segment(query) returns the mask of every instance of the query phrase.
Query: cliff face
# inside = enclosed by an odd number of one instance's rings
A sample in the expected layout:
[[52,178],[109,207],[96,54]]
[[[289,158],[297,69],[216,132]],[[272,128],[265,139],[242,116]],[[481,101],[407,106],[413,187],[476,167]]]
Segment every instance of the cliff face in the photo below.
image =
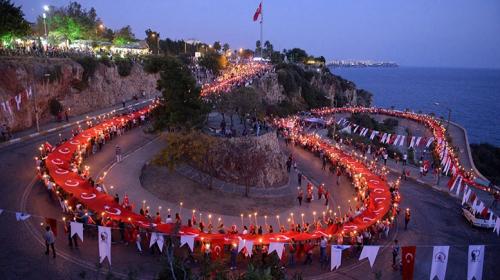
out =
[[330,106],[334,98],[337,106],[371,106],[371,93],[361,89],[357,89],[355,84],[340,77],[327,72],[320,72],[313,70],[305,69],[296,65],[286,64],[288,65],[277,65],[275,73],[270,73],[255,81],[252,85],[256,90],[262,94],[263,98],[268,104],[275,105],[284,102],[294,104],[296,108],[305,109],[322,106]]
[[[129,75],[125,77],[119,76],[116,65],[107,66],[98,62],[92,75],[85,75],[83,66],[69,58],[53,58],[49,59],[17,57],[11,58],[1,57],[0,62],[0,102],[10,102],[10,109],[0,105],[0,123],[7,123],[14,131],[28,128],[35,125],[34,103],[35,99],[40,112],[40,123],[48,122],[54,118],[50,113],[48,104],[51,99],[55,98],[62,104],[65,109],[70,109],[70,115],[80,115],[98,109],[104,108],[130,99],[135,95],[140,96],[143,91],[150,96],[157,93],[156,86],[158,75],[152,75],[145,73],[140,65],[134,64]],[[12,102],[21,92],[21,102],[18,110],[16,102]],[[26,99],[26,91],[31,87],[32,96]]]
[[[216,144],[211,150],[210,155],[213,159],[214,164],[211,167],[207,166],[200,167],[203,171],[214,174],[218,178],[224,181],[246,186],[245,185],[261,188],[268,188],[279,187],[287,183],[288,179],[288,174],[286,171],[286,157],[280,148],[276,133],[270,132],[258,137],[216,138]],[[215,168],[215,172],[210,172],[207,168]]]

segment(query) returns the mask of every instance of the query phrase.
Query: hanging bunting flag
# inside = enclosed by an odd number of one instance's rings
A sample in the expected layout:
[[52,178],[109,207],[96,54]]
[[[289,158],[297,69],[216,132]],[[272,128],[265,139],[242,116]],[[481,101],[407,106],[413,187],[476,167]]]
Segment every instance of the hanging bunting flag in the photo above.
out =
[[252,255],[253,245],[253,241],[242,239],[239,241],[238,248],[238,253],[242,251],[244,249],[246,249],[246,253],[249,257],[250,256]]
[[399,146],[403,146],[405,142],[405,136],[403,136],[405,135],[401,136],[400,143],[399,141]]
[[268,254],[271,254],[272,252],[276,252],[280,260],[282,257],[282,256],[284,249],[284,243],[280,242],[270,242],[269,247]]
[[20,212],[16,212],[16,220],[19,221],[24,221],[30,217],[31,215]]
[[370,136],[370,140],[373,140],[375,136],[379,134],[379,131],[374,131],[376,130],[372,131],[372,132]]
[[331,248],[331,270],[339,268],[341,264],[342,254],[342,250],[343,250],[350,247],[349,245],[332,245]]
[[414,144],[417,148],[419,146],[420,142],[422,139],[422,137],[417,137]]
[[466,185],[466,188],[463,195],[462,201],[462,205],[464,205],[468,200],[471,194],[472,190]]
[[500,217],[497,217],[495,223],[495,225],[493,229],[493,232],[496,232],[498,237],[499,234],[500,236]]
[[356,125],[353,131],[353,134],[356,133],[357,129],[358,130],[359,127],[360,126]]
[[154,244],[157,244],[160,251],[161,253],[163,248],[164,242],[164,238],[163,234],[156,232],[152,232],[151,234],[150,243],[149,247],[151,248]]
[[433,247],[432,264],[430,278],[432,280],[433,280],[436,276],[438,280],[444,280],[445,278],[447,266],[449,249],[449,246],[435,246]]
[[404,246],[406,247],[402,247],[402,279],[405,280],[411,280],[413,279],[414,269],[416,246]]
[[462,178],[462,176],[459,177],[459,182],[457,183],[457,187],[456,196],[459,197],[460,193],[463,189],[463,185],[464,185]]
[[191,251],[192,253],[194,250],[194,241],[195,235],[181,235],[180,244],[181,248],[184,244],[187,244]]
[[212,250],[211,254],[212,260],[220,259],[224,257],[224,244],[225,240],[223,239],[213,239],[211,242]]
[[374,263],[378,253],[380,246],[363,246],[363,248],[359,258],[360,261],[366,258],[368,258],[370,265],[373,268]]
[[415,136],[412,136],[411,138],[409,147],[412,148],[414,147],[415,141]]
[[471,245],[469,246],[468,255],[468,261],[467,280],[473,280],[471,279],[480,280],[482,279],[483,264],[484,258],[484,252],[485,246],[483,245]]
[[397,136],[393,143],[394,145],[398,145],[399,141],[401,137],[401,135],[397,135]]
[[385,132],[382,136],[381,140],[380,141],[381,143],[385,143],[386,139],[388,134],[386,133]]
[[78,222],[70,222],[71,233],[70,233],[72,238],[75,234],[80,238],[80,239],[83,243],[83,224]]
[[109,264],[110,266],[111,264],[111,229],[110,227],[98,226],[98,234],[99,242],[98,244],[99,248],[99,252],[100,262],[101,264],[107,256]]
[[427,148],[431,145],[434,140],[434,137],[431,137],[427,140],[426,147]]

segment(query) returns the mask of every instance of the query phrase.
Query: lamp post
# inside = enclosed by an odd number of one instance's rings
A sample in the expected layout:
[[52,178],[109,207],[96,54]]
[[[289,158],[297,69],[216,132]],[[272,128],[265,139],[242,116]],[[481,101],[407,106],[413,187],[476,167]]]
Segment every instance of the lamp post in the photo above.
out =
[[[443,107],[448,111],[448,116],[446,130],[448,130],[450,122],[451,116],[451,111],[453,111],[449,108],[447,107]],[[440,103],[436,102],[434,102],[435,107],[436,106],[440,106]]]
[[44,11],[46,11],[42,14],[44,27],[44,32],[45,38],[47,41],[48,37],[48,31],[46,21],[47,13],[50,9],[48,5],[44,5],[43,8]]

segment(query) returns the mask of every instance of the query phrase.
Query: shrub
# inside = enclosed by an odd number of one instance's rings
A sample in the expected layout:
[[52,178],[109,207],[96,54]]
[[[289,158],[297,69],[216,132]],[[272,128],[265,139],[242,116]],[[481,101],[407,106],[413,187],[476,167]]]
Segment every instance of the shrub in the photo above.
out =
[[126,58],[117,58],[115,61],[116,66],[117,64],[117,70],[120,76],[125,77],[129,75],[130,75],[133,66],[133,62],[130,59]]
[[49,100],[49,110],[52,115],[55,116],[59,115],[63,110],[63,106],[62,105],[57,99],[53,98]]
[[88,82],[89,78],[93,77],[93,76],[98,65],[98,61],[93,57],[78,57],[80,58],[75,58],[76,63],[77,62],[83,67],[84,71],[82,77],[83,82]]

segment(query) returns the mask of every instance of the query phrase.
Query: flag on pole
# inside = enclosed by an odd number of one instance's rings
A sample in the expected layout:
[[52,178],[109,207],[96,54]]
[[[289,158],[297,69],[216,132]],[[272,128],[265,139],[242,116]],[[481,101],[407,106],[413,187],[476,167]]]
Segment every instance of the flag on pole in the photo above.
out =
[[262,2],[261,2],[255,12],[253,17],[253,21],[257,21],[262,12]]
[[378,253],[380,246],[363,246],[363,248],[361,254],[359,258],[360,261],[365,258],[368,258],[369,262],[371,267],[373,267],[374,263]]
[[468,263],[467,280],[473,280],[471,279],[480,280],[482,279],[483,264],[484,258],[484,249],[485,249],[484,245],[471,245],[469,246],[468,255]]
[[430,278],[432,280],[436,277],[440,280],[444,280],[445,278],[447,266],[449,249],[449,246],[434,246],[433,249],[433,254],[431,271]]
[[99,250],[100,263],[102,263],[107,256],[109,264],[110,266],[111,264],[111,229],[110,227],[98,226]]
[[414,269],[415,258],[416,246],[406,246],[402,248],[402,279],[405,280],[411,280],[413,279]]

